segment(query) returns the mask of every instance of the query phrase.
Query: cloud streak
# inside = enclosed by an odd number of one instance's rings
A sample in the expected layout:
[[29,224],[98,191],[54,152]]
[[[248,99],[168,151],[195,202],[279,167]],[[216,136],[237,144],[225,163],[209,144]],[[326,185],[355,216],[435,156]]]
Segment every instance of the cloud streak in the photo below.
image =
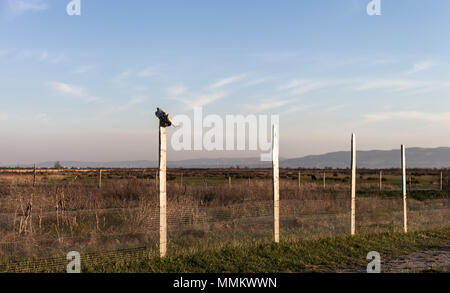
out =
[[406,73],[411,74],[412,74],[429,69],[433,64],[431,61],[421,61],[423,62],[419,62],[413,65],[413,68]]
[[48,84],[53,90],[62,95],[67,96],[73,97],[81,99],[86,103],[91,103],[100,101],[101,99],[95,96],[93,96],[88,93],[87,93],[85,89],[79,86],[61,82],[57,81],[52,81],[48,83]]
[[305,94],[318,89],[322,86],[320,82],[305,80],[294,80],[289,83],[281,86],[278,88],[282,91],[289,90],[289,95],[292,96],[296,96]]
[[190,110],[199,107],[203,107],[208,105],[220,99],[224,98],[227,94],[222,92],[218,92],[220,93],[205,94],[193,99],[174,98],[174,101],[175,100],[184,104],[187,105],[187,110]]
[[256,112],[260,112],[264,111],[281,107],[289,104],[295,101],[296,100],[291,99],[289,100],[283,100],[270,102],[255,104],[257,105],[245,104],[243,106],[249,110]]
[[395,112],[383,112],[365,115],[365,119],[368,121],[376,122],[394,120],[418,120],[430,122],[450,122],[450,112],[434,113],[430,113],[418,111],[399,111]]
[[210,86],[211,89],[216,89],[224,87],[233,83],[235,83],[244,79],[249,75],[246,74],[239,74],[241,75],[237,75],[225,78],[218,81],[217,81]]
[[46,1],[40,0],[8,0],[7,4],[7,8],[10,13],[14,16],[19,16],[24,14],[28,12],[37,12],[44,11],[48,9],[48,5]]

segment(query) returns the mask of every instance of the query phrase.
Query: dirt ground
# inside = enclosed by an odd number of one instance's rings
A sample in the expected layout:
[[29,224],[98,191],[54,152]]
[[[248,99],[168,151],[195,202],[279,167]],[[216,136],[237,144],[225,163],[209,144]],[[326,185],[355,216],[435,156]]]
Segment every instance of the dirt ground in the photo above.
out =
[[[381,265],[381,273],[412,273],[435,272],[446,272],[450,273],[450,246],[445,246],[443,247],[438,247],[428,250],[415,252],[392,260],[382,260]],[[366,273],[366,267],[360,267],[356,268],[350,268],[339,271],[341,273]]]

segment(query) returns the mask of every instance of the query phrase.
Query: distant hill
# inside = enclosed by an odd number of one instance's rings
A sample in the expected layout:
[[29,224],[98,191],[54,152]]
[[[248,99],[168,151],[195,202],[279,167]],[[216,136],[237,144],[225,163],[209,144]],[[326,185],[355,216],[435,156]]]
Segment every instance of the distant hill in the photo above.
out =
[[[348,168],[350,165],[350,152],[342,151],[318,155],[314,155],[297,158],[286,159],[280,158],[280,166],[284,168]],[[168,168],[230,168],[235,167],[246,168],[267,168],[271,167],[271,162],[262,162],[257,158],[217,158],[213,159],[196,159],[176,161],[168,161]],[[450,167],[450,147],[442,147],[440,148],[407,148],[406,152],[407,168],[446,168]],[[363,151],[357,151],[357,164],[358,168],[371,168],[375,169],[386,168],[400,168],[400,149],[383,151],[379,150]],[[143,160],[141,161],[103,162],[90,162],[60,161],[60,164],[65,167],[84,168],[154,168],[158,166],[158,161],[151,161]],[[36,164],[40,168],[52,168],[56,162],[45,162]],[[34,164],[25,164],[18,167],[29,168]],[[17,167],[4,164],[0,164],[0,166],[9,167]]]
[[[440,148],[406,148],[406,162],[408,168],[445,168],[450,167],[450,148],[446,147]],[[280,165],[286,168],[323,168],[327,167],[338,168],[350,168],[350,152],[334,152],[321,155],[309,156],[298,158],[283,160]],[[392,150],[382,151],[378,150],[366,151],[357,151],[357,168],[371,168],[375,169],[382,168],[399,168],[401,164],[401,158],[400,149],[396,150]]]

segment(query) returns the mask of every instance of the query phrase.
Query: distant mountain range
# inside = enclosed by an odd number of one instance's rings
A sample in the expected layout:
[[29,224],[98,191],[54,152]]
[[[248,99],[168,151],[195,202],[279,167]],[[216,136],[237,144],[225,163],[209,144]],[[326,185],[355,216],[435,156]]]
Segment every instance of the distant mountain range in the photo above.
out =
[[[297,158],[286,159],[280,158],[280,166],[283,168],[348,168],[350,165],[350,152],[342,151],[318,155],[314,155]],[[235,167],[246,168],[267,168],[271,167],[271,162],[262,162],[257,158],[223,158],[209,159],[196,159],[176,161],[168,161],[168,168],[230,168]],[[450,147],[442,147],[440,148],[407,148],[406,154],[407,168],[446,168],[450,167]],[[358,168],[371,168],[375,169],[386,168],[400,168],[400,149],[383,151],[382,150],[360,151],[357,152],[357,164]],[[60,161],[60,164],[65,167],[84,168],[154,168],[158,166],[158,161],[143,161],[101,162],[90,162]],[[40,168],[53,168],[56,162],[44,162],[36,164]],[[18,165],[18,167],[27,168],[31,168],[33,164]],[[0,166],[9,167],[17,167],[4,164],[0,164]]]

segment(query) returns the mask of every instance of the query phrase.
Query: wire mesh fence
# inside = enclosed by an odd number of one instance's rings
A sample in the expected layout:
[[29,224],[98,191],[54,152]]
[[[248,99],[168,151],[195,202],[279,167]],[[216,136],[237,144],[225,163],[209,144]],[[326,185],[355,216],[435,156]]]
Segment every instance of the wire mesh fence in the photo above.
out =
[[[101,190],[96,184],[88,182],[78,183],[59,182],[51,184],[0,184],[0,271],[64,271],[68,261],[64,258],[69,251],[80,251],[84,262],[96,263],[107,259],[125,261],[158,256],[159,234],[159,213],[157,191],[152,180],[135,178],[130,180],[104,182]],[[230,186],[225,174],[217,184],[218,179],[205,182],[195,180],[191,185],[188,176],[184,177],[185,185],[176,180],[168,184],[167,222],[168,226],[168,256],[185,255],[230,247],[239,247],[273,242],[273,207],[271,182],[262,176],[253,178],[235,178]],[[297,241],[350,235],[350,201],[348,184],[337,181],[324,187],[320,184],[304,181],[299,185],[297,179],[288,177],[281,180],[280,193],[280,241]],[[377,184],[368,182],[358,185],[356,212],[356,234],[402,231],[402,199],[397,184],[385,184],[381,193]],[[434,188],[431,195],[424,189],[412,190],[408,202],[409,231],[423,230],[441,226],[449,222],[447,191]],[[341,177],[345,179],[345,175],[334,176],[331,172],[330,177]]]

